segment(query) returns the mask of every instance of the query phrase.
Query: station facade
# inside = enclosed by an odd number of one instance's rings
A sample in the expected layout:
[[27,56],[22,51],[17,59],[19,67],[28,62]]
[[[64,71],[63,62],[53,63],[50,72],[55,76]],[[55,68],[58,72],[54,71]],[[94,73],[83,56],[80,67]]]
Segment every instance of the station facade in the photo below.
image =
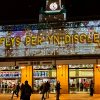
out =
[[[55,22],[47,24],[48,23],[43,23],[37,24],[38,28],[36,28],[36,24],[19,25],[17,26],[15,25],[1,26],[0,37],[0,80],[1,88],[5,86],[5,84],[10,87],[11,85],[16,83],[19,82],[24,83],[25,80],[28,80],[30,85],[33,87],[35,93],[37,91],[42,82],[49,81],[50,81],[51,85],[51,93],[55,93],[55,85],[57,80],[59,80],[61,84],[61,93],[81,93],[79,92],[88,93],[89,91],[89,85],[91,80],[93,80],[94,84],[95,93],[99,93],[100,92],[99,88],[98,88],[100,84],[99,80],[100,68],[100,64],[99,66],[100,60],[99,56],[100,52],[100,48],[99,44],[100,38],[99,39],[100,34],[100,30],[99,26],[100,22],[99,20],[95,21],[90,21],[68,22],[63,22],[61,26],[64,28],[60,28],[59,24]],[[54,28],[52,27],[55,26],[58,25],[58,27]],[[43,25],[47,27],[43,29]],[[26,30],[25,27],[29,27]],[[5,93],[4,90],[0,90]]]
[[24,83],[26,79],[32,87],[34,91],[34,93],[36,93],[42,83],[42,82],[49,81],[51,85],[51,90],[50,88],[51,93],[55,93],[55,89],[56,81],[60,81],[61,87],[61,93],[89,93],[89,89],[90,81],[93,80],[94,84],[94,92],[96,93],[100,93],[100,83],[99,79],[100,75],[100,41],[100,22],[99,20],[89,21],[82,21],[66,22],[66,11],[63,5],[61,5],[61,0],[47,0],[45,10],[41,9],[41,11],[39,17],[39,23],[32,24],[2,25],[0,27],[0,92],[3,93],[11,93],[11,90],[14,84],[15,84],[19,83],[17,82]]

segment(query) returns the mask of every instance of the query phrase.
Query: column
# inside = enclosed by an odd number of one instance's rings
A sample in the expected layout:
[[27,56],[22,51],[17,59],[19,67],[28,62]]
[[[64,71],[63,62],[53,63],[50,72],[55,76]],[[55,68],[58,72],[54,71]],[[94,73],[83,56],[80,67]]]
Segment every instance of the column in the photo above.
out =
[[22,70],[21,68],[21,83],[23,83],[27,80],[30,86],[31,85],[32,87],[32,66],[21,66]]
[[68,93],[68,65],[57,65],[57,80],[60,81],[61,87],[61,93]]
[[100,80],[99,82],[100,78],[100,66],[97,66],[97,64],[95,64],[94,69],[94,90],[95,94],[100,94]]

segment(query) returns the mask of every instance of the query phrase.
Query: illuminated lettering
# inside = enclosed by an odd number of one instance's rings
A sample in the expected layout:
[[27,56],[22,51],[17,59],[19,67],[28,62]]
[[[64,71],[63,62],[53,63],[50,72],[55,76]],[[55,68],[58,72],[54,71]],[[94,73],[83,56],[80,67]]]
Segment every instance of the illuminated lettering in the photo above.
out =
[[48,35],[48,40],[49,44],[53,42],[53,35],[49,36]]
[[92,43],[92,39],[91,34],[88,34],[87,37],[87,43]]
[[15,40],[15,38],[13,37],[11,37],[11,44],[13,47]]
[[16,37],[15,40],[15,45],[18,46],[19,46],[21,42],[21,38],[20,37]]
[[59,36],[55,35],[54,34],[53,41],[54,44],[59,44]]
[[86,42],[86,38],[87,38],[86,34],[82,33],[83,34],[80,34],[79,38],[79,42],[82,43]]
[[71,38],[70,34],[66,34],[65,37],[65,44],[71,43]]
[[42,42],[42,37],[38,36],[38,44],[41,44]]
[[4,40],[5,42],[5,37],[1,37],[0,40],[0,46],[3,45]]
[[[68,43],[73,44],[73,43],[77,44],[78,42],[83,43],[100,43],[100,34],[96,32],[92,33],[94,32],[86,34],[84,33],[79,34],[77,33],[73,34],[67,33],[66,34],[64,33],[60,34],[58,33],[46,36],[42,35],[36,36],[38,35],[26,36],[25,40],[24,39],[23,42],[25,41],[25,43],[26,47],[28,45],[34,46],[43,44],[41,43],[44,42],[49,42],[49,44],[54,44],[61,45],[70,44]],[[6,38],[4,37],[0,37],[0,46],[5,45],[7,47],[19,46],[21,42],[21,37],[18,36],[14,37],[7,36]]]
[[93,36],[93,42],[95,43],[99,43],[100,42],[99,38],[99,34],[98,33],[94,33]]
[[75,43],[79,42],[79,38],[78,34],[74,34],[73,37],[73,42],[71,43]]
[[11,47],[12,46],[11,39],[10,38],[6,38],[5,41],[5,46],[7,47]]
[[36,36],[32,36],[31,41],[32,46],[36,45],[37,44],[37,40],[36,42],[37,38]]
[[30,45],[31,41],[31,40],[30,36],[26,36],[25,40],[25,44],[28,45]]

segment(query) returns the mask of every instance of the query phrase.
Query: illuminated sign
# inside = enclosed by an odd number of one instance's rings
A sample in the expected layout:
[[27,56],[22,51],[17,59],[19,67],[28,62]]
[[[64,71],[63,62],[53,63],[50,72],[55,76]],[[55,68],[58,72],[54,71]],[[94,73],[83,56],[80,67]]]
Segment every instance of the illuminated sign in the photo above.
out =
[[10,25],[0,26],[0,57],[10,57],[29,56],[36,56],[55,55],[66,55],[89,54],[100,54],[100,21],[86,21],[82,22],[75,22],[49,23],[30,24],[12,25]]
[[[69,35],[71,34],[59,35],[51,35],[46,37],[45,40],[46,41],[48,41],[51,45],[51,43],[55,44],[59,44],[58,45],[63,41],[63,44],[73,43],[71,44],[75,43],[79,43],[77,42],[84,43],[100,43],[100,34],[95,32],[94,34],[87,34],[83,33],[79,35],[80,34],[75,34]],[[19,46],[21,42],[21,37],[17,37],[19,36],[15,37],[9,37],[11,38],[0,37],[0,46],[4,44],[3,43],[4,41],[6,47],[11,46],[12,47],[15,43],[15,46]],[[25,44],[26,46],[29,45],[35,46],[36,45],[41,45],[44,40],[45,39],[41,36],[37,36],[31,35],[33,36],[26,36],[24,42],[25,40]]]

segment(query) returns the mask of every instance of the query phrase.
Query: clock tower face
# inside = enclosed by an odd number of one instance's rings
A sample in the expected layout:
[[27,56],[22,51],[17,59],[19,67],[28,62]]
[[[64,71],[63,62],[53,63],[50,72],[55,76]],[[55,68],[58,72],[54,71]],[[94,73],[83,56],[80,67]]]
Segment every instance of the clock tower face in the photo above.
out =
[[57,21],[61,21],[66,20],[66,16],[64,11],[66,11],[62,9],[61,0],[46,0],[46,5],[44,13],[40,14],[39,19],[40,22],[48,22]]
[[53,11],[61,9],[60,8],[60,2],[59,1],[61,0],[47,0],[46,3],[46,11],[51,11],[49,10]]
[[49,6],[51,10],[57,10],[58,6],[59,5],[55,2],[54,2],[49,5]]

